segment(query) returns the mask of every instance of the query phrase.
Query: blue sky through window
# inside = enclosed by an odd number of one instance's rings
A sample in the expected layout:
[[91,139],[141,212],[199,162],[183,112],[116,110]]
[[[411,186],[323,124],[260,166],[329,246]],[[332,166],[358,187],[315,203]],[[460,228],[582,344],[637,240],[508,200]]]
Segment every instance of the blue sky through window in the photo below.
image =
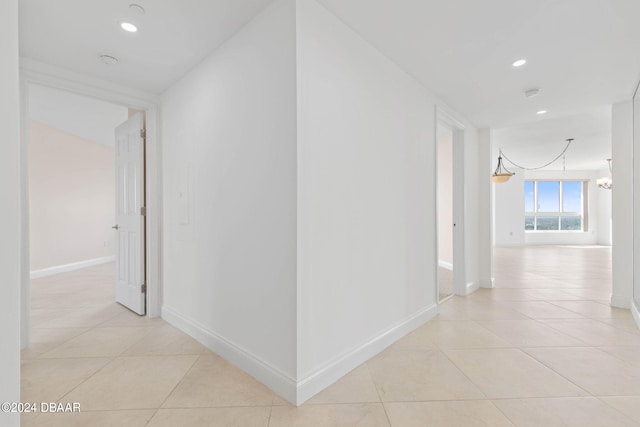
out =
[[581,182],[563,182],[563,212],[580,212],[582,203],[581,196]]
[[559,212],[559,199],[560,183],[557,181],[538,181],[538,212]]
[[583,181],[534,181],[524,181],[525,225],[525,230],[530,231],[583,231],[583,193],[586,188]]

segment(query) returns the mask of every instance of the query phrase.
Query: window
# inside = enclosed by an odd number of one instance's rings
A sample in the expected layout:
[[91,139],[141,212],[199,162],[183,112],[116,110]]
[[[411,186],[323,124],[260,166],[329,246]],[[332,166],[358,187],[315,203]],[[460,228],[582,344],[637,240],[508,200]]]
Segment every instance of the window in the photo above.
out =
[[525,221],[525,231],[587,231],[588,227],[587,210],[588,181],[548,180],[537,180],[533,181],[525,181],[524,187]]

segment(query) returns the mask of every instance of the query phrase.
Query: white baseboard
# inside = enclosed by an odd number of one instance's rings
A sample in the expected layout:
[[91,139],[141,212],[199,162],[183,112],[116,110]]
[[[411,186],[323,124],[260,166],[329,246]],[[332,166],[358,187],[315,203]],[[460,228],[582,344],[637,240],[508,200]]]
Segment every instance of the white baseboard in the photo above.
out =
[[72,271],[83,269],[89,267],[107,263],[114,262],[115,260],[115,256],[109,256],[107,257],[97,258],[63,265],[45,268],[46,269],[35,270],[30,272],[30,278],[33,279],[39,278]]
[[296,404],[296,383],[295,379],[277,369],[253,354],[213,332],[197,322],[182,315],[170,307],[163,305],[162,310],[162,318],[174,326],[192,337],[222,357],[258,380],[291,403]]
[[300,405],[357,367],[385,349],[396,341],[425,323],[437,315],[437,305],[434,304],[401,321],[364,343],[329,362],[302,380],[297,381],[249,352],[221,337],[197,322],[182,315],[172,308],[165,305],[162,309],[162,316],[166,321],[189,335],[228,361],[246,372],[294,405]]
[[482,280],[480,283],[480,287],[482,288],[491,289],[495,288],[495,278],[492,277],[489,281],[485,280]]
[[471,282],[466,285],[466,295],[469,295],[473,293],[479,289],[480,288],[480,284],[477,282]]
[[438,263],[439,267],[452,271],[453,271],[453,264],[442,260],[439,260]]
[[631,311],[637,325],[639,329],[640,327],[640,309],[634,300],[630,305],[631,305]]
[[632,298],[629,296],[616,295],[612,294],[610,298],[610,303],[612,307],[614,307],[626,309],[630,309],[632,305],[631,302]]
[[425,308],[397,323],[373,338],[340,356],[330,361],[322,367],[298,382],[296,404],[300,405],[341,378],[348,373],[385,349],[398,340],[425,323],[437,315],[437,304]]

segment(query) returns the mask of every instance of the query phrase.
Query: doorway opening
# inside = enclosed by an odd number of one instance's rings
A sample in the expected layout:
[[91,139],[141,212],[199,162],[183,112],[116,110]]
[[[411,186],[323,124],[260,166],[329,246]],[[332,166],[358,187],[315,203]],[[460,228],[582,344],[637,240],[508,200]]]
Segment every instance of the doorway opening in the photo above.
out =
[[466,295],[474,291],[473,284],[466,283],[464,219],[465,179],[464,166],[465,126],[459,121],[442,109],[436,109],[436,161],[437,199],[436,203],[437,235],[436,249],[438,266],[438,292],[437,296],[439,303],[453,295]]
[[[146,126],[144,163],[145,193],[144,198],[146,210],[145,224],[146,244],[145,256],[146,260],[146,317],[160,317],[162,301],[162,279],[160,267],[162,265],[161,238],[162,225],[160,211],[162,204],[162,197],[160,184],[161,174],[160,149],[158,135],[158,108],[159,100],[157,96],[74,74],[54,67],[43,67],[36,63],[26,62],[21,64],[20,76],[22,139],[22,170],[21,181],[22,215],[21,240],[23,249],[21,267],[22,276],[21,301],[22,306],[20,328],[22,348],[26,348],[31,342],[31,292],[29,276],[31,268],[29,260],[30,245],[29,220],[30,209],[29,204],[28,172],[29,168],[28,153],[28,146],[29,95],[34,86],[40,86],[57,90],[89,99],[101,101],[144,112]],[[110,131],[113,136],[113,127]]]
[[[519,165],[506,163],[516,173],[505,182],[493,184],[492,216],[493,268],[495,286],[490,295],[491,299],[508,301],[518,310],[541,319],[552,318],[556,319],[585,318],[614,315],[611,306],[612,282],[612,190],[598,185],[599,178],[610,175],[606,159],[611,157],[611,146],[606,140],[611,138],[611,109],[603,109],[596,113],[564,119],[493,130],[491,136],[491,159],[493,163],[501,153]],[[557,153],[557,145],[546,141],[562,140],[559,133],[573,131],[577,120],[585,120],[588,131],[601,136],[597,138],[580,137],[580,150],[567,151],[566,157],[547,164]]]
[[[139,287],[145,283],[145,259],[144,216],[139,207],[144,204],[144,134],[140,132],[144,123],[144,113],[106,102],[39,85],[30,85],[28,96],[28,120],[29,206],[31,303],[34,327],[51,326],[71,327],[91,326],[121,311],[113,305],[116,301],[140,315],[145,315],[145,290]],[[127,295],[133,281],[137,283],[136,296]],[[131,135],[131,127],[137,127],[135,135]],[[127,215],[135,209],[135,219]],[[114,226],[116,219],[123,224]]]
[[442,123],[438,123],[437,130],[437,189],[438,259],[438,300],[442,302],[454,294],[453,283],[454,272],[453,253],[454,222],[453,217],[453,130]]

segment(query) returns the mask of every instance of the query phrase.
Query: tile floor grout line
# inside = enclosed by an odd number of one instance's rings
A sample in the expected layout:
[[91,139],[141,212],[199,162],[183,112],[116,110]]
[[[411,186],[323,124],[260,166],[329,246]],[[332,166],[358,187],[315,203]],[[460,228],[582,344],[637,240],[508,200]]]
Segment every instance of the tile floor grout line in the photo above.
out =
[[[352,398],[348,396],[343,403],[321,403],[307,406],[324,406],[332,408],[341,408],[334,410],[338,413],[350,410],[346,407],[357,405],[364,405],[381,403],[386,416],[387,422],[391,425],[387,404],[398,403],[403,403],[407,404],[418,403],[471,402],[475,401],[482,402],[487,402],[496,408],[496,416],[501,413],[510,423],[517,424],[497,405],[501,402],[528,400],[544,401],[548,400],[575,399],[579,401],[596,398],[602,405],[601,414],[609,413],[604,409],[614,410],[609,414],[622,414],[621,422],[627,419],[633,420],[633,418],[608,404],[604,399],[611,397],[638,397],[632,394],[619,396],[597,396],[574,382],[557,370],[527,352],[527,350],[542,349],[587,349],[605,354],[613,359],[620,361],[620,373],[625,374],[625,366],[636,366],[628,360],[626,351],[613,351],[609,353],[602,348],[607,347],[640,347],[640,339],[636,345],[634,339],[630,339],[627,345],[615,345],[615,340],[611,340],[614,344],[604,344],[592,345],[583,338],[578,338],[546,323],[551,322],[555,323],[557,327],[579,321],[600,322],[591,324],[598,329],[600,324],[608,326],[608,328],[603,328],[605,332],[610,332],[615,339],[619,332],[624,332],[629,335],[635,336],[632,332],[624,328],[626,318],[621,313],[620,317],[600,318],[589,317],[581,313],[575,312],[559,305],[565,302],[576,302],[576,304],[585,302],[602,303],[596,299],[588,298],[575,294],[576,299],[562,300],[536,299],[543,296],[562,297],[561,293],[570,294],[567,290],[572,288],[555,288],[561,292],[556,293],[549,291],[536,293],[531,291],[531,299],[525,300],[494,299],[489,296],[497,289],[525,289],[524,294],[536,288],[498,287],[493,290],[481,291],[464,299],[458,299],[454,297],[441,305],[448,305],[452,308],[447,311],[451,317],[437,320],[451,328],[455,335],[457,328],[465,328],[464,324],[472,324],[479,325],[478,335],[472,333],[469,337],[473,343],[484,335],[485,330],[511,346],[507,347],[484,347],[467,346],[458,338],[457,342],[462,342],[461,346],[443,346],[439,345],[428,350],[437,352],[444,356],[443,361],[447,359],[464,378],[479,392],[479,397],[472,399],[461,399],[406,401],[412,397],[405,388],[401,388],[400,399],[386,402],[382,400],[380,388],[374,380],[368,361],[364,363],[370,379],[375,387],[379,402],[351,402]],[[472,350],[517,350],[566,381],[585,395],[575,396],[547,396],[525,397],[515,397],[515,392],[505,394],[505,397],[497,398],[491,398],[481,389],[467,375],[448,355],[447,351],[457,351],[462,352]],[[585,343],[582,345],[569,346],[565,345],[559,346],[517,345],[509,339],[498,334],[489,328],[492,322],[503,322],[514,321],[519,320],[535,321],[535,324],[545,328],[549,328],[562,336],[570,337],[576,343]],[[96,359],[104,359],[106,364],[75,386],[63,396],[61,400],[109,366],[115,361],[120,359],[141,357],[196,356],[193,363],[186,371],[167,395],[158,408],[136,408],[130,410],[148,410],[152,414],[144,425],[149,425],[158,415],[163,406],[179,385],[183,383],[185,378],[193,369],[195,365],[204,355],[200,353],[196,354],[182,354],[171,355],[155,354],[151,355],[143,354],[125,355],[135,344],[123,350],[119,355],[103,357],[97,356],[87,357],[79,356],[48,358],[43,358],[39,356],[51,351],[68,341],[55,342],[56,346],[43,352],[35,358],[21,359],[25,362],[33,361],[42,362],[44,367],[47,361],[58,360],[81,359],[87,360]],[[518,306],[524,310],[530,303],[543,303],[578,316],[569,318],[541,318],[535,315],[535,311],[529,311],[532,315],[526,314],[513,307]],[[68,339],[71,340],[87,332],[104,328],[137,327],[149,327],[143,338],[148,336],[162,324],[146,325],[106,325],[105,323],[122,316],[122,322],[127,322],[123,315],[123,311],[113,317],[90,327],[84,326],[85,331]],[[208,406],[184,408],[164,408],[185,410],[194,409],[225,408],[255,408],[262,407],[266,416],[266,406],[270,407],[267,426],[271,425],[275,399],[271,399],[271,405],[218,406],[212,407]],[[122,412],[128,410],[96,410],[83,412],[105,413],[110,412]],[[508,292],[501,293],[501,296],[515,295],[517,297],[518,292]],[[628,388],[615,387],[611,390],[618,392],[628,390]],[[577,293],[582,289],[593,289],[587,285],[575,288]],[[517,283],[519,279],[506,279],[505,283]],[[64,326],[56,328],[41,328],[50,329],[64,330]],[[415,373],[415,368],[409,368],[409,374]],[[417,343],[418,347],[422,346],[422,338]],[[574,331],[571,327],[566,326],[565,330]],[[545,282],[542,275],[537,281]],[[332,409],[323,409],[319,411],[335,411]],[[552,279],[559,282],[563,279],[555,278]],[[545,309],[547,305],[540,305],[541,309]],[[611,338],[605,333],[603,338]],[[598,336],[594,335],[594,339],[598,340]],[[601,387],[588,386],[595,389]],[[521,270],[528,267],[520,266]],[[544,405],[542,402],[535,405]],[[465,314],[467,318],[460,317]],[[552,389],[553,394],[558,394]],[[471,307],[471,311],[466,310]],[[383,380],[381,384],[386,384]],[[431,393],[426,396],[431,397]]]
[[479,385],[474,382],[460,367],[452,360],[446,352],[439,350],[450,363],[480,392],[480,394],[486,398],[488,398],[487,394],[481,389]]
[[75,386],[62,396],[60,399],[59,399],[55,401],[59,402],[87,381],[99,372],[106,368],[108,366],[115,361],[115,358],[108,357],[104,357],[107,359],[111,359],[110,360],[92,374],[90,375]]
[[267,420],[267,422],[266,427],[270,427],[271,419],[273,413],[274,405],[272,404],[270,409],[269,416]]
[[515,427],[517,427],[517,424],[515,420],[513,419],[504,411],[496,404],[494,400],[489,400],[490,404],[498,411]]
[[[158,410],[163,408],[163,406],[176,389],[182,382],[200,359],[202,355],[198,355],[193,362],[189,368],[185,372],[181,378],[179,379],[171,390],[166,396],[160,404],[158,408]],[[173,409],[177,409],[175,408],[170,408]]]
[[378,387],[378,385],[374,379],[370,369],[367,362],[364,363],[367,373],[368,371],[369,377],[370,379],[373,384],[375,389],[378,396],[379,402],[382,406],[386,417],[390,427],[394,427],[389,416],[385,403],[382,398],[382,396]]
[[[636,420],[633,419],[629,416],[620,410],[609,404],[609,403],[597,396],[593,397],[611,409],[620,414],[625,418],[631,422],[636,423]],[[626,396],[620,396],[623,397],[628,397]],[[606,397],[608,396],[603,396]]]
[[[544,366],[558,375],[579,389],[585,392],[589,396],[594,397],[592,393],[576,383],[572,380],[556,370],[551,366],[547,364],[543,361],[528,353],[523,349],[529,347],[524,347],[519,350],[543,366]],[[552,347],[555,348],[566,348],[570,349],[581,348],[594,348],[592,347]],[[559,398],[562,397],[580,397],[578,396],[555,396]]]

